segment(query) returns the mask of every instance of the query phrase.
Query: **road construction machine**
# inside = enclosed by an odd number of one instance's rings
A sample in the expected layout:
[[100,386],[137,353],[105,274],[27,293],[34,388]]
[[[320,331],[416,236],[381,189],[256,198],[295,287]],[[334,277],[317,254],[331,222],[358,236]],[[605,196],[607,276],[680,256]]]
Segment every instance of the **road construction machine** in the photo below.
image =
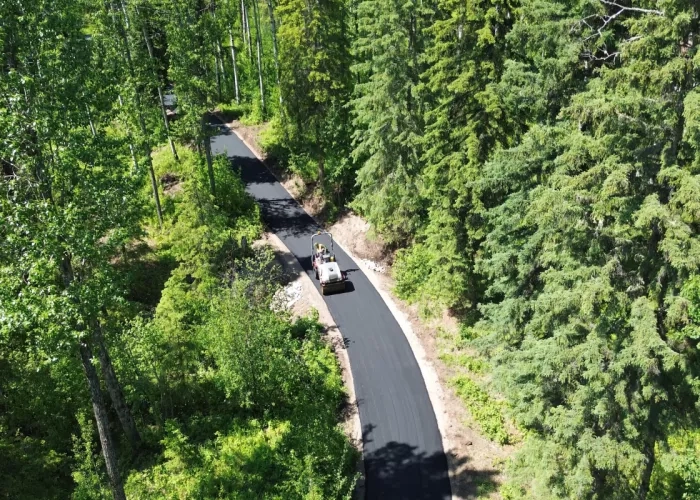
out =
[[[340,292],[345,291],[347,278],[346,274],[342,272],[335,258],[333,238],[331,233],[326,231],[317,231],[311,238],[312,264],[316,279],[319,280],[322,294],[326,295],[333,292]],[[330,249],[325,245],[318,241],[327,237],[330,243]]]

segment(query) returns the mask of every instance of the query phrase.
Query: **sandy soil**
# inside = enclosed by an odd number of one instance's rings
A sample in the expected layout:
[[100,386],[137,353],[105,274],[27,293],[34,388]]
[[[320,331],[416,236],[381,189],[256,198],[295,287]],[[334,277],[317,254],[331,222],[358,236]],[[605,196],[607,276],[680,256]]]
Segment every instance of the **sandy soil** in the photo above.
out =
[[[513,446],[500,446],[484,437],[470,425],[470,416],[464,405],[448,383],[458,372],[440,359],[440,355],[452,348],[448,337],[457,333],[457,321],[446,312],[441,317],[428,321],[421,319],[417,306],[406,303],[393,294],[394,283],[391,274],[392,255],[378,236],[374,235],[369,224],[356,214],[348,212],[328,227],[338,242],[357,257],[379,263],[387,269],[382,273],[366,270],[382,292],[398,311],[398,315],[405,317],[412,333],[406,337],[415,336],[420,344],[417,354],[443,436],[443,442],[448,458],[454,499],[500,498],[496,490],[503,480],[502,466],[513,451]],[[310,214],[323,223],[323,204],[309,192],[298,177],[284,172],[272,165],[268,165],[285,187],[302,205]],[[236,122],[228,124],[253,148],[258,156],[262,155],[257,136],[263,127],[245,127]],[[326,309],[329,332],[334,329],[342,344],[342,339],[320,295],[316,291],[313,307]],[[303,298],[295,304],[295,308],[309,307],[308,301],[312,294],[304,288]],[[350,374],[348,360],[345,352],[345,361],[341,361],[344,373]],[[359,427],[359,418],[355,409],[355,418]],[[354,429],[347,435],[356,436]],[[308,286],[315,290],[309,278]],[[342,352],[344,348],[336,348],[336,352]]]
[[370,230],[370,224],[354,213],[348,212],[340,217],[337,222],[329,226],[329,231],[333,233],[334,237],[338,239],[344,247],[351,251],[354,255],[363,259],[367,259],[385,266],[389,266],[393,260],[391,254],[386,248],[380,237],[372,234]]
[[254,148],[254,151],[258,152],[262,151],[259,141],[260,134],[267,128],[268,124],[252,125],[242,125],[240,121],[235,120],[226,124],[228,126],[235,129],[250,146]]

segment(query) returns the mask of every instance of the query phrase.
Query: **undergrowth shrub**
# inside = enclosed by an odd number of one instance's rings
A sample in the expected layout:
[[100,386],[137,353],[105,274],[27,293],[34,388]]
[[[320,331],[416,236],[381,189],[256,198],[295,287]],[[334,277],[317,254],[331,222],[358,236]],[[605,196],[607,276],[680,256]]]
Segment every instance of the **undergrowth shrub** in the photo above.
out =
[[[121,375],[129,400],[145,402],[135,414],[145,423],[143,435],[152,454],[143,458],[125,475],[127,495],[131,498],[237,498],[241,499],[348,498],[354,483],[354,467],[357,457],[338,423],[338,412],[345,395],[337,359],[321,338],[321,328],[315,316],[294,320],[286,313],[273,311],[269,305],[278,286],[270,252],[244,251],[238,243],[243,236],[251,243],[262,231],[258,208],[246,194],[242,183],[224,158],[215,158],[217,197],[210,195],[205,163],[196,153],[180,146],[180,162],[175,162],[165,148],[155,152],[154,165],[160,179],[169,173],[163,229],[152,231],[158,256],[167,255],[175,264],[153,313],[136,317],[118,341],[113,363]],[[101,478],[80,467],[82,492]]]
[[451,383],[455,388],[458,395],[463,401],[466,407],[481,430],[488,438],[500,444],[505,444],[509,443],[511,439],[505,425],[505,419],[503,415],[502,403],[495,401],[475,382],[467,376],[459,376],[452,379]]

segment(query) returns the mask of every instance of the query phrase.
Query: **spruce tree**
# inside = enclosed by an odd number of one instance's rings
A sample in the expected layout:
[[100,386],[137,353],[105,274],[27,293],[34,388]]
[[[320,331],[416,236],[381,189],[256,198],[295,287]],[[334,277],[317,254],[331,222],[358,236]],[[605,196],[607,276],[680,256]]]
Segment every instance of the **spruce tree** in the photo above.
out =
[[399,280],[411,280],[408,297],[459,308],[474,307],[478,298],[479,285],[472,266],[481,236],[480,202],[474,194],[473,186],[478,180],[483,163],[498,148],[506,147],[517,140],[518,132],[496,86],[502,75],[507,54],[506,37],[513,23],[516,2],[500,1],[469,3],[447,0],[436,3],[434,22],[424,31],[429,38],[423,58],[424,64],[422,94],[428,104],[425,111],[425,131],[422,154],[421,193],[428,205],[427,221],[418,232],[418,243],[399,259]]
[[491,332],[486,343],[494,349],[499,386],[514,404],[513,414],[531,434],[513,472],[522,494],[534,498],[647,498],[655,461],[674,429],[697,425],[698,371],[694,318],[686,313],[693,305],[686,291],[700,264],[696,201],[700,195],[693,138],[694,54],[688,42],[699,29],[692,2],[633,8],[607,2],[595,7],[580,35],[588,43],[587,62],[598,67],[597,75],[563,110],[557,124],[533,128],[518,147],[498,155],[487,166],[482,185],[485,194],[505,194],[504,202],[486,212],[490,228],[481,265],[490,282],[489,293],[492,302],[481,307],[486,319],[481,326]]
[[422,30],[428,17],[421,2],[398,2],[390,0],[364,0],[357,5],[357,37],[352,46],[357,61],[353,68],[359,81],[355,86],[354,98],[351,103],[354,130],[352,158],[358,166],[357,175],[358,194],[352,205],[391,242],[405,243],[414,235],[424,213],[424,205],[418,191],[418,181],[421,170],[421,139],[423,131],[423,108],[417,89],[421,67],[419,60],[423,44]]

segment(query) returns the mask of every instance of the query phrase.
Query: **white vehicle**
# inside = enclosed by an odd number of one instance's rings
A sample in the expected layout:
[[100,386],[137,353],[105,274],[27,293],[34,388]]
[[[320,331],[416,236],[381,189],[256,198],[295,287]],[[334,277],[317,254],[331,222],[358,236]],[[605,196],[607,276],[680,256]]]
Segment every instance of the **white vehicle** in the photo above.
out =
[[[341,270],[335,258],[333,251],[333,240],[331,232],[319,231],[311,237],[312,257],[312,265],[315,272],[315,277],[320,281],[321,289],[323,295],[336,291],[345,291],[346,287],[346,275]],[[315,239],[322,235],[328,235],[330,242],[330,251],[324,244],[315,242]]]

